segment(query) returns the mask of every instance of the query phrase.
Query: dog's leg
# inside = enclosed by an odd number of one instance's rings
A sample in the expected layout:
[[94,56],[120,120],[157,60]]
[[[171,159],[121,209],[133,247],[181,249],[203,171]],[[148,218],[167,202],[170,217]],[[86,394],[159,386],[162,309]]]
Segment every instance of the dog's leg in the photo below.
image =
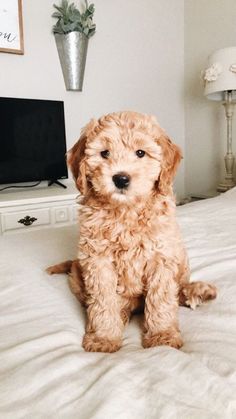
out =
[[122,333],[124,328],[124,324],[121,317],[121,308],[119,296],[116,294],[117,282],[117,276],[111,263],[108,259],[99,257],[101,258],[89,258],[89,262],[83,266],[83,274],[87,297],[87,318],[86,333],[83,339],[83,346],[86,351],[99,352],[114,352],[121,348],[122,342]]
[[198,282],[186,283],[182,283],[179,292],[179,301],[180,305],[188,306],[193,309],[194,309],[199,305],[206,301],[211,300],[216,298],[217,294],[217,288],[213,285],[200,281],[196,281]]
[[82,271],[80,266],[78,260],[74,260],[76,261],[73,261],[69,275],[68,281],[70,288],[72,292],[83,306],[87,307],[87,302],[86,304],[87,296],[85,286],[82,274]]
[[167,265],[165,261],[159,258],[159,261],[153,261],[148,264],[146,273],[147,283],[146,287],[147,291],[144,310],[144,323],[143,346],[146,348],[161,345],[167,345],[176,348],[180,348],[183,344],[178,326],[178,285],[174,278],[174,273],[172,267]]
[[179,285],[179,305],[185,306],[189,307],[193,309],[200,305],[204,302],[216,298],[217,294],[217,288],[213,285],[200,281],[190,283],[190,272],[188,260],[186,252],[184,253],[182,262],[179,267],[179,271],[176,277],[177,282]]

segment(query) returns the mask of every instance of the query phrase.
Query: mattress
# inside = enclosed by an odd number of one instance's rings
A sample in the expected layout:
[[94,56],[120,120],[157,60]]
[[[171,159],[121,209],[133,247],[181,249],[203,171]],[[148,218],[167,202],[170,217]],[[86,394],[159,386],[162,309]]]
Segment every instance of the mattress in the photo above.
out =
[[45,268],[50,265],[76,256],[77,226],[66,227],[8,235],[0,237],[0,418],[13,419],[27,418],[110,419],[218,419],[236,419],[236,204],[236,188],[218,197],[178,207],[178,218],[188,251],[193,281],[202,280],[214,283],[219,288],[219,297],[214,301],[203,305],[194,311],[183,307],[179,309],[180,324],[184,345],[180,351],[166,346],[148,349],[143,349],[141,345],[141,316],[134,316],[125,330],[123,348],[114,354],[86,353],[81,346],[85,323],[85,312],[69,290],[66,275],[47,276]]

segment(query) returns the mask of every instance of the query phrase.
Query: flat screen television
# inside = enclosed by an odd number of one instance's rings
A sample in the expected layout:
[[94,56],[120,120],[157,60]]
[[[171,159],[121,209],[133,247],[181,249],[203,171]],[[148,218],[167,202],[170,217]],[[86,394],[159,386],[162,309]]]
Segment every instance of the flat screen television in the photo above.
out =
[[46,180],[52,183],[60,179],[64,179],[68,178],[68,174],[65,155],[66,151],[65,121],[64,116],[64,103],[61,101],[30,99],[8,98],[2,97],[0,100],[0,184],[11,184]]

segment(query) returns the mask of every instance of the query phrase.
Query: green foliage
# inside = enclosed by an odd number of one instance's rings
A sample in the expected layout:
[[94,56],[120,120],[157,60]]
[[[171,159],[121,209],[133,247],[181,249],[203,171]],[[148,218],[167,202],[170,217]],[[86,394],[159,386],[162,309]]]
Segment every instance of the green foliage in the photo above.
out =
[[74,3],[69,4],[69,0],[61,0],[60,6],[54,4],[53,7],[57,10],[51,16],[57,19],[56,23],[53,27],[53,33],[63,34],[67,34],[71,32],[76,31],[82,33],[89,38],[94,35],[96,30],[96,26],[93,22],[93,17],[95,9],[94,4],[89,5],[87,0],[85,0],[85,8],[84,12],[80,12]]

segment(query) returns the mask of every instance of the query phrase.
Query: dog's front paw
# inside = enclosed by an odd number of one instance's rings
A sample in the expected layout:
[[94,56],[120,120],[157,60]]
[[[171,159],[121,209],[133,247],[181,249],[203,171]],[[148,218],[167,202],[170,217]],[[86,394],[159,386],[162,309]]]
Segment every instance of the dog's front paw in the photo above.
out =
[[178,330],[172,329],[167,329],[169,330],[160,331],[155,334],[153,334],[147,333],[143,335],[143,341],[142,339],[143,347],[145,348],[149,348],[158,346],[163,345],[167,345],[172,347],[178,349],[183,345],[183,342],[180,334]]
[[122,340],[120,339],[110,339],[102,337],[99,336],[94,333],[86,333],[84,336],[82,345],[86,352],[103,352],[112,353],[117,351],[121,348],[122,344]]

